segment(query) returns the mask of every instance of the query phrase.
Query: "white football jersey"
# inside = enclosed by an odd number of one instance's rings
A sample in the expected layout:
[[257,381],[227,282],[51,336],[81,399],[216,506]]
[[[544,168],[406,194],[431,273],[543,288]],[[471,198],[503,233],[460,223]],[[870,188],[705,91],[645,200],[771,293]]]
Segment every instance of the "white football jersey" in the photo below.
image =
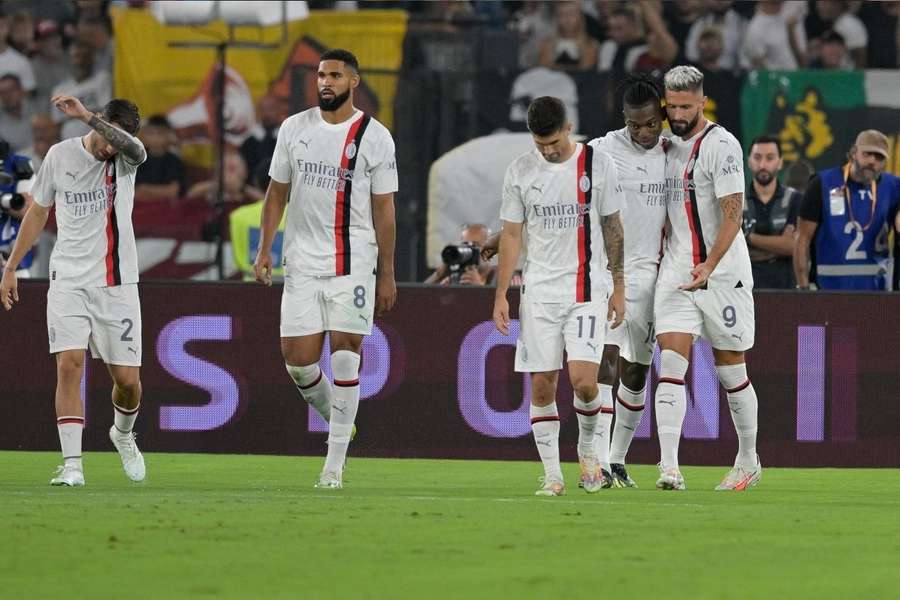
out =
[[35,202],[44,207],[56,206],[57,238],[50,260],[50,285],[74,289],[102,287],[136,283],[139,279],[135,239],[131,220],[134,201],[134,182],[138,165],[130,163],[120,151],[109,161],[99,161],[86,150],[80,137],[66,139],[50,148],[36,176],[30,192]]
[[588,143],[596,149],[609,155],[615,164],[619,183],[623,191],[621,216],[625,238],[624,272],[627,280],[656,280],[662,250],[662,237],[666,216],[665,172],[666,160],[665,146],[667,142],[662,136],[654,148],[647,150],[633,142],[626,127],[607,134]]
[[[666,173],[668,216],[671,223],[671,232],[667,238],[658,280],[671,288],[693,280],[691,272],[694,267],[707,260],[707,253],[713,246],[719,231],[722,215],[719,199],[731,194],[745,192],[742,149],[735,137],[721,126],[710,122],[704,130],[686,141],[676,136],[671,139],[667,154]],[[753,283],[748,250],[744,236],[739,232],[708,280],[708,288],[752,287]]]
[[531,301],[571,303],[603,300],[608,292],[603,274],[607,267],[600,218],[618,212],[621,207],[621,193],[612,159],[604,153],[595,151],[592,147],[578,143],[572,157],[563,163],[550,163],[535,149],[518,157],[506,170],[500,219],[524,224],[525,263],[523,277],[523,292]]
[[284,262],[286,270],[308,275],[337,276],[374,271],[378,253],[371,207],[371,194],[386,194],[396,192],[398,185],[394,142],[388,130],[376,120],[360,111],[342,123],[330,124],[323,119],[319,108],[315,107],[286,118],[279,131],[269,173],[275,181],[291,184],[286,223]]

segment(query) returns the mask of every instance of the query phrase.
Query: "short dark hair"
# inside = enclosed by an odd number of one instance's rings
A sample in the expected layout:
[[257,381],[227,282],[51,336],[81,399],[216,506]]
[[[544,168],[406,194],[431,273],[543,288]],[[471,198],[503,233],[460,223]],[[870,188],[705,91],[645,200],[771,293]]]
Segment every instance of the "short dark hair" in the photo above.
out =
[[154,114],[147,118],[145,125],[145,128],[149,126],[162,128],[167,129],[172,129],[171,125],[166,117],[162,114]]
[[838,32],[834,30],[828,30],[822,34],[820,40],[822,44],[829,43],[837,43],[841,45],[846,46],[846,41],[844,36]]
[[136,135],[140,128],[141,121],[138,107],[134,103],[126,99],[118,98],[112,100],[104,106],[101,113],[103,118],[122,127],[127,132],[132,135]]
[[357,72],[359,71],[359,63],[355,55],[350,51],[343,49],[329,49],[320,56],[320,62],[328,60],[334,60],[343,62]]
[[23,87],[20,77],[12,73],[6,73],[0,77],[0,81],[8,80],[14,82],[21,90]]
[[549,96],[535,98],[530,104],[527,111],[527,125],[530,132],[535,135],[543,137],[561,131],[566,123],[566,109],[564,104],[559,98]]
[[649,76],[645,74],[631,74],[620,84],[619,89],[622,94],[623,103],[632,107],[639,107],[651,103],[661,107],[662,99],[662,95],[655,81]]
[[780,144],[780,140],[776,137],[772,135],[768,134],[764,134],[754,138],[750,146],[751,151],[754,145],[761,144],[775,144],[779,157],[781,157],[782,153]]

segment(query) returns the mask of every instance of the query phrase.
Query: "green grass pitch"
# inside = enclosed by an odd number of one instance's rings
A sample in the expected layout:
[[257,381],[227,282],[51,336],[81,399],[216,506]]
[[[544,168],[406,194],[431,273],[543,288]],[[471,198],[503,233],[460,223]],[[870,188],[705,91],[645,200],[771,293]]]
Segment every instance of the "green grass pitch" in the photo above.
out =
[[577,488],[577,464],[563,465],[569,489],[562,498],[534,498],[540,467],[538,462],[402,460],[351,458],[342,491],[312,489],[322,458],[147,453],[148,479],[143,485],[128,482],[114,453],[85,454],[86,488],[53,488],[47,484],[59,459],[56,453],[0,452],[0,598],[53,598],[353,598],[627,598],[887,598],[900,596],[900,477],[896,470],[765,469],[760,486],[745,494],[711,492],[726,470],[722,468],[684,468],[687,492],[660,492],[653,489],[657,470],[651,466],[631,467],[640,489],[586,494]]

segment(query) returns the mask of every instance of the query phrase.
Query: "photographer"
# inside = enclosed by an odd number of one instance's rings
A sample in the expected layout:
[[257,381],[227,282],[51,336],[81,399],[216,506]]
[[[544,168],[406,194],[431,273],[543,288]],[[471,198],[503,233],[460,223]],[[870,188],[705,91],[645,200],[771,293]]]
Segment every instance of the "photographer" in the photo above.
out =
[[[26,157],[10,153],[9,145],[5,140],[0,140],[0,196],[0,268],[4,264],[11,251],[17,237],[21,223],[31,202],[27,192],[30,187],[33,171],[30,160]],[[33,251],[29,251],[22,260],[16,273],[18,277],[29,277],[29,271],[33,258]]]
[[458,243],[449,245],[442,251],[443,264],[423,282],[427,284],[442,285],[455,284],[484,286],[493,284],[496,266],[480,261],[480,250],[485,244],[491,232],[484,224],[472,224],[464,226]]

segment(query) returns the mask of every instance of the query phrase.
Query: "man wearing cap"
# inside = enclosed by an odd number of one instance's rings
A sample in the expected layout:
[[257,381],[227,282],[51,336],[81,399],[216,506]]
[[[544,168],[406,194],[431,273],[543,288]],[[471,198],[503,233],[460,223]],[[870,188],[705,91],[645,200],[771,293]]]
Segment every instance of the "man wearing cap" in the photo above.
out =
[[888,234],[892,226],[900,232],[900,218],[897,210],[900,197],[900,180],[884,171],[889,152],[888,140],[884,134],[876,130],[865,130],[859,134],[850,150],[848,164],[820,172],[811,180],[800,207],[794,256],[794,267],[798,289],[810,289],[810,245],[813,244],[813,260],[816,272],[815,281],[819,289],[860,290],[886,290],[886,261],[888,254]]

